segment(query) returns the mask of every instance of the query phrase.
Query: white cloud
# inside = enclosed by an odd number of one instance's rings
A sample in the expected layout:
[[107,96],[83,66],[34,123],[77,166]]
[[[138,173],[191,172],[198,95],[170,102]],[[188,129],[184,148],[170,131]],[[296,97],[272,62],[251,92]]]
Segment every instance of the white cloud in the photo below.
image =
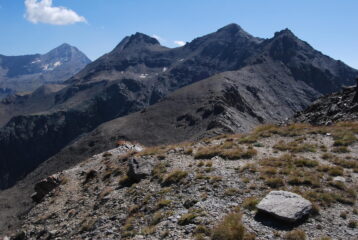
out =
[[79,15],[74,11],[70,9],[60,6],[56,7],[52,6],[52,0],[25,0],[26,11],[25,18],[29,21],[33,23],[43,23],[55,25],[66,25],[73,24],[79,22],[86,22],[85,18]]
[[158,35],[154,34],[151,36],[159,41],[164,41],[164,39]]
[[177,40],[178,41],[174,41],[174,45],[175,44],[179,46],[183,46],[186,45],[186,42]]

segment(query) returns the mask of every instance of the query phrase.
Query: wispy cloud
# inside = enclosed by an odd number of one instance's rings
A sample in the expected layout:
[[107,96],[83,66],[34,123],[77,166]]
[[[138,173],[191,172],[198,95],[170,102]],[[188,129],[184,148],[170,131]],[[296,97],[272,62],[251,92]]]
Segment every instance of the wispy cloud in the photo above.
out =
[[164,41],[164,39],[158,35],[154,34],[151,36],[159,41]]
[[156,39],[160,42],[160,44],[164,45],[167,44],[168,40],[167,40],[164,38],[156,34],[152,34],[152,37]]
[[86,19],[82,16],[79,15],[74,11],[65,7],[59,6],[56,7],[52,5],[52,0],[25,0],[26,11],[25,18],[29,21],[33,23],[42,23],[56,25],[66,25],[73,24],[79,22],[86,22]]
[[176,40],[175,42],[174,40],[174,44],[178,45],[179,46],[183,46],[187,43],[186,42],[178,40]]

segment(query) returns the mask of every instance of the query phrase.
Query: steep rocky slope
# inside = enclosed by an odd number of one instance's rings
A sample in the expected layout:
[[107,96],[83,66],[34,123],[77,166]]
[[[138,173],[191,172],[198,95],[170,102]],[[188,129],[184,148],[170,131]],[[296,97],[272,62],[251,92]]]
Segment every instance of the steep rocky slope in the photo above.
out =
[[[91,153],[95,150],[100,152],[105,150],[105,146],[113,139],[128,139],[151,145],[175,142],[192,139],[196,139],[225,132],[244,132],[261,123],[268,122],[276,122],[289,117],[296,111],[301,110],[320,94],[302,82],[296,81],[289,75],[289,71],[278,64],[267,63],[244,68],[239,71],[223,73],[181,89],[159,103],[140,112],[108,122],[82,138],[85,142],[76,143],[78,147],[70,146],[72,155],[74,150],[80,148],[82,153],[86,147],[90,150],[87,154]],[[49,116],[43,115],[28,116],[32,121],[27,118],[15,118],[3,129],[1,141],[7,146],[0,150],[3,156],[8,156],[9,161],[3,160],[3,182],[11,182],[11,175],[22,172],[26,173],[30,169],[59,150],[63,143],[69,143],[73,137],[90,130],[99,123],[110,119],[104,105],[97,109],[90,109],[85,112],[73,112],[59,111]],[[46,124],[46,134],[41,131],[36,131],[37,126]],[[20,142],[18,137],[26,128],[27,139],[22,134]],[[23,149],[23,154],[19,154],[15,149]],[[11,129],[16,129],[18,133],[12,134]],[[10,178],[6,180],[6,173],[10,174]],[[49,137],[54,140],[47,144]],[[79,154],[73,156],[74,158],[83,156]],[[19,160],[23,163],[19,167]]]
[[250,62],[255,63],[260,62],[269,57],[271,59],[283,63],[291,72],[293,77],[297,80],[303,81],[313,88],[323,94],[331,93],[340,90],[343,85],[352,85],[357,75],[357,70],[353,70],[342,62],[334,60],[311,47],[308,43],[301,40],[288,29],[286,29],[276,33],[274,37],[263,42],[260,46],[261,48],[259,54],[253,58],[254,60],[250,59]]
[[62,44],[62,45],[43,55],[38,54],[21,56],[6,56],[0,55],[0,88],[4,90],[0,92],[0,98],[5,97],[12,93],[21,92],[30,92],[44,84],[53,83],[61,83],[74,75],[84,68],[87,64],[91,62],[83,53],[76,48],[67,44]]
[[[304,99],[312,99],[312,90],[321,93],[333,91],[350,81],[357,71],[316,51],[306,43],[300,40],[287,30],[279,32],[271,39],[264,40],[251,36],[233,23],[211,34],[194,40],[181,48],[170,49],[160,46],[157,40],[139,33],[126,38],[110,53],[105,55],[89,65],[81,72],[66,82],[68,86],[56,92],[39,95],[15,98],[0,104],[0,112],[5,114],[1,123],[6,124],[0,131],[0,153],[3,157],[1,163],[0,187],[4,188],[12,185],[20,178],[82,134],[91,131],[101,123],[141,110],[147,106],[156,103],[170,92],[223,71],[240,69],[246,65],[273,64],[276,71],[261,80],[268,84],[272,80],[286,74],[290,80],[291,76],[301,85],[305,84],[309,86],[306,90],[298,90],[293,94],[303,98],[293,98],[293,102],[281,102],[293,110],[300,110],[310,103]],[[275,119],[287,117],[287,113],[273,117]],[[19,165],[24,166],[20,170],[13,167]],[[274,66],[281,63],[280,69]],[[10,111],[16,108],[16,114]],[[18,152],[19,147],[24,151]],[[41,143],[41,150],[37,147]]]
[[350,86],[352,87],[347,87],[336,93],[324,96],[318,99],[311,105],[303,111],[298,113],[293,117],[294,121],[301,122],[306,122],[317,125],[328,125],[334,122],[343,121],[349,121],[358,120],[358,86]]
[[[24,225],[18,229],[18,236],[30,239],[228,239],[229,234],[245,232],[245,239],[305,239],[340,239],[355,240],[358,233],[357,223],[358,219],[356,193],[358,181],[358,144],[357,140],[358,128],[357,122],[347,122],[327,127],[314,127],[303,124],[296,124],[284,127],[265,125],[246,135],[225,135],[196,142],[146,148],[126,142],[118,142],[118,148],[96,155],[77,165],[54,176],[49,180],[56,179],[58,187],[54,189],[24,217]],[[309,217],[293,224],[275,220],[272,216],[256,211],[255,206],[268,192],[279,189],[297,193],[314,203]],[[235,223],[229,227],[230,219]],[[225,218],[226,222],[220,223]]]
[[31,93],[21,94],[17,93],[17,94],[9,96],[1,100],[0,105],[0,126],[2,127],[12,118],[19,115],[29,115],[33,113],[38,112],[46,111],[54,105],[55,100],[53,96],[60,90],[67,86],[64,84],[45,84],[40,87]]
[[[73,163],[97,153],[113,148],[116,141],[125,140],[133,141],[148,145],[168,144],[191,140],[196,140],[225,133],[247,132],[259,124],[268,123],[277,123],[289,117],[296,111],[300,110],[318,96],[318,93],[302,82],[298,82],[288,75],[288,71],[281,70],[281,65],[267,64],[261,64],[243,68],[238,71],[226,72],[180,89],[166,97],[161,101],[141,111],[104,123],[89,133],[83,135],[51,158],[46,167],[54,169],[63,169],[58,163],[62,163],[61,159],[66,159]],[[269,78],[276,72],[282,73],[274,78]],[[266,84],[265,79],[269,79],[270,83]]]

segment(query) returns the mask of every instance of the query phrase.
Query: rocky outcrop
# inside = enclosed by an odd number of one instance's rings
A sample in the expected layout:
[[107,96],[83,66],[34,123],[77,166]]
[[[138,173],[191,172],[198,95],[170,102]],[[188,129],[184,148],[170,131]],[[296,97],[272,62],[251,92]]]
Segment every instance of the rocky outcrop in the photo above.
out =
[[298,113],[293,117],[293,121],[300,122],[307,122],[316,125],[328,125],[340,121],[351,121],[358,120],[358,102],[354,99],[358,92],[358,86],[352,86],[348,87],[344,87],[341,91],[328,95],[322,97],[317,100],[311,105],[303,111]]
[[133,157],[128,161],[128,165],[129,169],[127,173],[128,177],[132,180],[135,181],[139,181],[144,178],[150,175],[151,175],[153,168],[154,164],[152,160],[151,162],[151,159],[145,159]]
[[352,101],[352,104],[358,103],[358,77],[356,80],[356,91]]
[[312,207],[312,203],[299,195],[291,192],[283,191],[272,191],[262,199],[257,206],[258,210],[267,214],[271,215],[275,218],[293,223],[301,219],[307,215],[311,211]]
[[59,174],[55,174],[55,175],[50,176],[37,183],[34,188],[35,192],[31,197],[33,200],[34,201],[37,203],[41,202],[44,197],[54,189],[61,183],[60,175]]

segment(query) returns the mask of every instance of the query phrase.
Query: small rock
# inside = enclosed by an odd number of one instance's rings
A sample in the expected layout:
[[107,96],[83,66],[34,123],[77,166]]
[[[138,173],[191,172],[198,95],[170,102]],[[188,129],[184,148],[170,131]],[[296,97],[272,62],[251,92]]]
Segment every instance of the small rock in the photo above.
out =
[[18,232],[15,236],[14,236],[9,239],[13,240],[25,240],[26,238],[26,233],[23,231]]
[[333,180],[333,181],[346,182],[346,179],[345,178],[341,176],[336,176],[338,177],[334,177]]
[[188,199],[184,202],[183,206],[188,209],[195,205],[198,201],[194,199]]
[[283,191],[272,191],[257,205],[257,209],[262,212],[266,213],[280,220],[291,222],[295,222],[303,217],[309,213],[312,208],[312,203],[299,195],[291,192]]

